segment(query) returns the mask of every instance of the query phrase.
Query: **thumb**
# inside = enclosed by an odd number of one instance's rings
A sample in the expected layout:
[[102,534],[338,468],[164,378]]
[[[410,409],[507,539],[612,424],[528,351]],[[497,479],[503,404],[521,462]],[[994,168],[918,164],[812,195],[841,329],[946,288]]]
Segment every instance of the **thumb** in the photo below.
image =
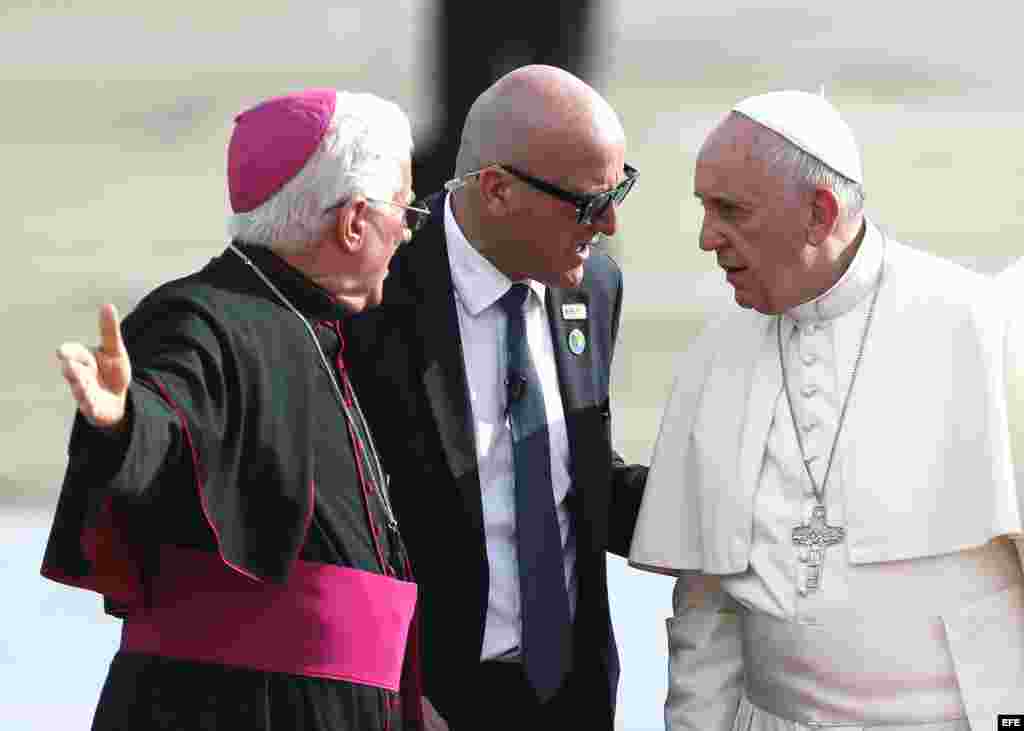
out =
[[101,341],[100,349],[103,354],[112,357],[116,356],[125,352],[125,348],[121,333],[117,308],[112,304],[106,304],[100,310],[99,316]]

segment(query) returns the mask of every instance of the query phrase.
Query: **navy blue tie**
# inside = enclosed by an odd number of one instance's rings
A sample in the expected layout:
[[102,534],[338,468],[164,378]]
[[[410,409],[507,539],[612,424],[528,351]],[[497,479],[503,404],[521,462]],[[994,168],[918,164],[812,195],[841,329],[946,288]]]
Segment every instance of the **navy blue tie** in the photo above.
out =
[[559,689],[571,664],[571,636],[569,603],[564,570],[563,546],[555,509],[551,475],[549,435],[540,381],[528,348],[525,327],[524,303],[529,293],[528,284],[516,283],[499,301],[508,318],[507,335],[508,358],[507,379],[507,407],[513,442],[517,548],[522,614],[522,652],[526,675],[542,702],[549,700]]

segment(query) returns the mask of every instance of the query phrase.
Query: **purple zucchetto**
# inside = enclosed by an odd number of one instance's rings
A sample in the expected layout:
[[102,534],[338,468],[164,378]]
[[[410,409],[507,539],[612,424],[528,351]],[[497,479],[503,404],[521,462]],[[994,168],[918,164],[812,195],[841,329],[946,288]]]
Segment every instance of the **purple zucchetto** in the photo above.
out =
[[264,101],[237,115],[228,149],[227,174],[231,208],[234,213],[245,213],[257,208],[268,200],[301,170],[321,142],[335,111],[337,92],[329,88],[313,88],[289,94]]

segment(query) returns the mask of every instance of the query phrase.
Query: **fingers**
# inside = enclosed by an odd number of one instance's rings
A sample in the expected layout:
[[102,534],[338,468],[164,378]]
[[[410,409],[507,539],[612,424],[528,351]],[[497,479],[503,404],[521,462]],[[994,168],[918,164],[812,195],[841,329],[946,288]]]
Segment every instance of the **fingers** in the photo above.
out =
[[125,411],[126,397],[124,391],[114,391],[109,388],[109,382],[100,381],[97,361],[83,362],[80,347],[87,356],[92,354],[77,344],[67,344],[69,347],[62,346],[63,354],[58,352],[62,374],[65,379],[82,415],[93,425],[102,428],[115,427],[122,422]]
[[99,316],[101,340],[100,351],[105,355],[114,357],[126,352],[120,328],[118,313],[116,307],[112,304],[106,304],[100,310]]
[[63,363],[74,362],[88,366],[95,366],[95,358],[93,352],[85,346],[79,343],[71,342],[62,344],[56,351],[57,359]]
[[87,392],[96,379],[97,365],[93,352],[80,343],[69,342],[63,344],[58,348],[56,353],[61,369],[62,375],[67,383],[74,398],[81,408],[87,402]]
[[68,342],[61,344],[55,353],[63,375],[82,415],[95,426],[104,428],[119,425],[124,415],[127,389],[131,379],[131,363],[121,334],[117,310],[112,305],[105,305],[100,309],[99,316],[101,343],[98,348],[89,348],[78,342]]
[[62,374],[69,386],[72,394],[76,401],[81,404],[86,401],[88,390],[95,379],[95,370],[77,361],[71,360],[67,360],[62,363]]

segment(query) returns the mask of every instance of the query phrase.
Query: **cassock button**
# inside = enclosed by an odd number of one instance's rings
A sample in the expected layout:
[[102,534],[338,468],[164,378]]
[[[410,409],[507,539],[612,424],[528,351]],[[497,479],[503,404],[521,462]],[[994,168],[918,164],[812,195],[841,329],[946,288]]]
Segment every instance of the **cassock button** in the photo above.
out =
[[810,398],[816,395],[819,390],[817,386],[813,384],[805,384],[801,389],[801,395],[806,398]]
[[801,360],[805,366],[810,366],[817,362],[817,357],[814,353],[808,352],[802,355]]

